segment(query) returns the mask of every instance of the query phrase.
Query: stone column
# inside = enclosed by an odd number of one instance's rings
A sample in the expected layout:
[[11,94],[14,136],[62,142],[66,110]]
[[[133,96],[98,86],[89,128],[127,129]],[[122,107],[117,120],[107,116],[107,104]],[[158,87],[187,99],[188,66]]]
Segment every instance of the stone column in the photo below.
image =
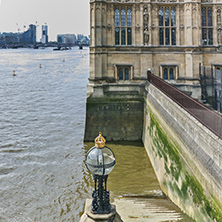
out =
[[185,4],[184,15],[185,20],[184,18],[185,38],[185,45],[187,46],[191,46],[193,45],[192,32],[192,4],[190,2],[186,2]]
[[102,44],[102,17],[103,19],[102,12],[102,3],[98,2],[93,3],[95,4],[95,45],[97,46],[101,46]]
[[92,3],[90,3],[90,32],[91,30],[90,34],[91,38],[90,37],[91,45],[92,46],[96,45],[95,44],[95,5]]
[[186,77],[193,77],[193,64],[192,51],[186,51],[185,54],[185,65],[186,65],[185,69],[185,73]]

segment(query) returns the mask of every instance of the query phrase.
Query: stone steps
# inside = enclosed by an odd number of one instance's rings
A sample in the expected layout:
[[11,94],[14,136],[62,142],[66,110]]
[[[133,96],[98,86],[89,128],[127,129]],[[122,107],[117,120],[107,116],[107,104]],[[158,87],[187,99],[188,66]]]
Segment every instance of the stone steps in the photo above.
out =
[[128,198],[122,197],[124,198],[119,198],[115,199],[113,204],[116,206],[117,211],[124,222],[164,222],[162,221],[169,222],[179,221],[182,222],[193,222],[193,220],[186,215],[176,206],[166,198],[131,198],[133,197]]

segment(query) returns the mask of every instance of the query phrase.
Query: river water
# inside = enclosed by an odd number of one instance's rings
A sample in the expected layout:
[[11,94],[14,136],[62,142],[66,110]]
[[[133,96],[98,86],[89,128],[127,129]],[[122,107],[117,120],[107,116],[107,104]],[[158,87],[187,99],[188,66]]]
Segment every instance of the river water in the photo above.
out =
[[[76,48],[66,51],[54,51],[50,48],[40,50],[28,49],[16,49],[0,50],[0,222],[18,222],[35,221],[39,222],[70,221],[78,222],[83,212],[85,199],[91,197],[93,186],[92,175],[87,171],[84,161],[87,151],[95,144],[83,142],[85,122],[85,111],[87,84],[89,75],[89,48],[80,49]],[[112,201],[126,195],[132,199],[134,196],[141,197],[149,202],[144,196],[159,196],[167,202],[164,216],[160,218],[157,214],[152,215],[153,221],[190,221],[168,200],[163,197],[157,181],[142,144],[134,144],[107,144],[115,153],[117,163],[108,180],[108,187],[111,191],[111,197]],[[14,71],[17,76],[12,76]],[[155,207],[158,208],[158,200]]]

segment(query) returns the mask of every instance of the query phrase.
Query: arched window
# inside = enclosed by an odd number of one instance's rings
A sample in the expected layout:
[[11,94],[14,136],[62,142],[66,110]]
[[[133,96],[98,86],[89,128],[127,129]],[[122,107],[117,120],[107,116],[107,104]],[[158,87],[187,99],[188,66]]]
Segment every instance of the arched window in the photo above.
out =
[[206,26],[206,8],[202,8],[202,12],[201,13],[202,17],[202,21],[200,22],[202,22],[202,26]]
[[159,9],[159,26],[163,26],[163,9]]
[[119,14],[119,9],[116,9],[115,12],[115,26],[119,26],[120,23],[119,22],[120,19]]
[[166,28],[165,31],[165,45],[170,45],[170,35],[169,28]]
[[165,26],[169,26],[169,19],[170,21],[169,14],[169,9],[165,9]]
[[125,68],[125,80],[129,80],[129,69],[127,68]]
[[213,20],[212,11],[212,7],[202,7],[201,12],[201,16],[202,32],[202,45],[213,45],[213,25],[212,18]]
[[126,43],[126,35],[125,28],[122,28],[121,31],[121,45],[125,45]]
[[131,28],[128,28],[127,31],[127,45],[131,45],[132,43],[132,39]]
[[119,68],[119,73],[118,74],[119,80],[123,80],[123,68]]
[[175,9],[171,9],[171,26],[175,26],[176,24],[176,14]]
[[178,65],[164,65],[166,66],[162,66],[162,76],[164,80],[174,80],[176,78],[177,66]]
[[164,45],[164,30],[165,29],[161,28],[159,30],[159,43],[160,45]]
[[120,41],[119,37],[120,39],[119,28],[116,28],[115,31],[115,45],[119,45],[120,44],[119,39]]
[[132,27],[131,29],[132,23],[132,12],[131,8],[124,6],[126,7],[122,7],[120,6],[115,8],[115,45],[132,45]]
[[131,75],[131,65],[117,65],[117,79],[121,81],[127,81],[131,79],[132,78]]
[[131,9],[128,9],[127,12],[127,26],[132,26],[132,14]]
[[159,9],[159,44],[162,45],[176,45],[176,11],[174,7],[162,7],[160,8]]
[[208,19],[207,17],[208,22],[208,26],[212,26],[212,8],[208,8]]
[[174,69],[172,68],[170,68],[170,80],[173,80],[174,78]]
[[168,80],[168,69],[166,68],[164,68],[164,77],[163,75],[164,80]]
[[121,26],[125,26],[125,19],[126,21],[125,14],[125,9],[122,9],[121,12]]
[[172,45],[176,45],[176,29],[174,28],[171,29]]

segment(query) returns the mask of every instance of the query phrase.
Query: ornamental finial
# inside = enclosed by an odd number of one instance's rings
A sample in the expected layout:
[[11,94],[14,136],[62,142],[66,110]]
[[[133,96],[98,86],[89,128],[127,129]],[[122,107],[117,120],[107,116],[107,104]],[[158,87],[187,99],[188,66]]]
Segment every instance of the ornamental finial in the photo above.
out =
[[101,132],[99,132],[99,136],[95,138],[94,142],[95,140],[95,146],[98,148],[103,148],[105,145],[106,141],[104,137],[103,137]]

